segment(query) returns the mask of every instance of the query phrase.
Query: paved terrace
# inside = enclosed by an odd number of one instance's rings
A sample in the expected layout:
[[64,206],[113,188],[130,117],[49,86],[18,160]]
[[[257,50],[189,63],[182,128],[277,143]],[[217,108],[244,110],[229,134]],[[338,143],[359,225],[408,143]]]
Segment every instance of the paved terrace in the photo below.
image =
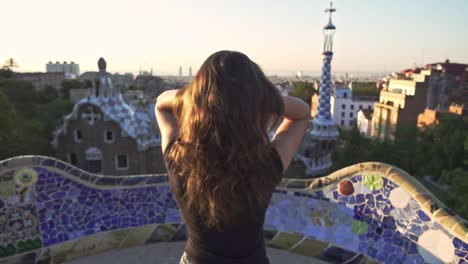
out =
[[[130,263],[147,264],[175,264],[179,263],[180,256],[183,251],[185,242],[170,242],[166,243],[159,243],[148,245],[140,246],[119,250],[109,251],[96,255],[84,257],[67,262],[64,264],[126,264]],[[286,263],[295,264],[326,264],[327,262],[315,258],[298,255],[287,251],[267,247],[267,252],[271,264],[282,264]]]

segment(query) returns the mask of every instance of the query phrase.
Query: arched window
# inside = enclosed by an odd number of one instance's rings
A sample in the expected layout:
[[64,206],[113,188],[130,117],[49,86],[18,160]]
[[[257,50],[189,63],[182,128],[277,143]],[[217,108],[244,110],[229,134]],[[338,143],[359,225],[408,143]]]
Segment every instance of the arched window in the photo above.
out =
[[92,173],[102,173],[102,152],[98,149],[94,147],[90,147],[92,148],[88,148],[85,152],[86,170]]

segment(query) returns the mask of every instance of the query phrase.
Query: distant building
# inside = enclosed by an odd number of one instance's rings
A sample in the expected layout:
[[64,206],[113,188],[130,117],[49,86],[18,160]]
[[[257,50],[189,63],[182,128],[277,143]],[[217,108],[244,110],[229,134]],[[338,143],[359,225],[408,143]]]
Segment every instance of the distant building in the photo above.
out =
[[179,77],[182,77],[183,76],[182,67],[183,66],[179,66]]
[[130,105],[135,106],[139,104],[144,101],[144,92],[140,90],[126,90],[123,94],[123,96],[124,100],[130,104]]
[[121,91],[127,90],[130,86],[134,84],[134,75],[131,73],[127,73],[123,74],[115,73],[116,74],[111,74],[110,77],[112,81],[112,85],[117,89]]
[[357,114],[357,127],[361,134],[366,137],[371,137],[372,119],[373,110],[365,109],[360,109]]
[[123,100],[121,92],[113,88],[109,76],[106,72],[106,64],[102,57],[99,61],[99,78],[88,97],[81,100],[76,104],[72,112],[64,119],[63,123],[54,133],[52,143],[56,150],[57,158],[67,161],[73,165],[93,173],[109,175],[131,175],[164,173],[165,169],[160,146],[160,136],[154,114],[154,104],[141,105],[133,108]]
[[58,62],[54,63],[50,62],[46,64],[46,72],[50,73],[53,72],[58,73],[56,72],[61,72],[65,73],[66,78],[69,79],[75,79],[79,77],[80,75],[80,69],[79,64],[77,64],[72,61],[68,64],[65,60],[63,63]]
[[[419,114],[418,116],[417,125],[419,129],[423,129],[423,130],[429,126],[431,126],[439,124],[440,116],[442,114],[440,111],[427,108],[426,108],[423,113]],[[460,116],[462,116],[466,114],[466,110],[464,109],[464,105],[458,105],[452,104],[449,108],[448,112],[445,114],[450,114]]]
[[468,69],[468,64],[454,63],[453,63],[448,60],[444,61],[446,62],[441,63],[437,63],[427,64],[425,68],[427,69],[431,69],[433,73],[441,74],[450,75],[455,77],[455,81],[459,83],[467,83],[468,81],[468,74],[467,67]]
[[462,116],[467,114],[467,106],[463,105],[452,104],[451,106],[450,104],[449,111],[447,112],[454,114]]
[[417,122],[418,116],[426,108],[429,88],[429,77],[426,72],[417,71],[415,72],[408,72],[396,75],[388,80],[387,88],[381,91],[379,101],[374,104],[374,112],[372,118],[372,129],[371,136],[382,140],[389,139],[393,139],[395,130],[400,125],[409,125],[416,126]]
[[338,126],[346,128],[350,128],[356,123],[357,115],[358,111],[363,109],[372,110],[374,106],[374,103],[379,99],[373,96],[353,96],[352,89],[345,87],[337,87],[331,97],[331,106],[332,114],[333,118]]
[[144,91],[144,95],[149,99],[154,99],[158,97],[162,92],[166,90],[166,85],[163,79],[157,76],[147,75],[140,75],[136,77],[135,81],[135,85]]
[[41,72],[27,73],[23,73],[15,72],[13,75],[14,78],[19,80],[30,81],[33,85],[36,90],[39,91],[43,90],[46,86],[50,86],[56,88],[54,89],[60,90],[62,82],[66,79],[64,72],[51,72],[45,73]]
[[427,108],[444,112],[448,111],[449,106],[454,103],[465,103],[468,99],[464,87],[468,87],[468,64],[452,63],[448,60],[444,63],[435,63],[426,65],[426,69],[421,70],[430,76],[430,86],[428,98],[428,103]]
[[447,60],[446,62],[429,64],[424,68],[406,69],[399,73],[394,73],[389,77],[384,79],[382,85],[382,90],[380,94],[379,102],[375,104],[372,122],[372,136],[381,139],[393,138],[393,134],[397,126],[404,124],[417,126],[421,128],[438,123],[438,119],[439,113],[459,113],[462,115],[464,111],[462,105],[468,100],[465,87],[468,87],[468,64],[452,63]]

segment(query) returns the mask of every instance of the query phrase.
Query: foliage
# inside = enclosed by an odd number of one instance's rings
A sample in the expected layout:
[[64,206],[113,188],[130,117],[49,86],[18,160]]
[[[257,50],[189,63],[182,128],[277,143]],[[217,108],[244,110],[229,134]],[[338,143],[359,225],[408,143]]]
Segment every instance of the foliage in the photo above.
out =
[[71,101],[61,98],[58,91],[52,87],[47,87],[41,91],[36,91],[30,82],[11,79],[0,79],[0,114],[0,147],[0,160],[10,157],[20,155],[52,155],[52,149],[50,143],[52,136],[52,132],[57,126],[62,116],[68,113],[72,110],[73,104]]
[[13,74],[13,71],[7,68],[3,69],[0,69],[0,79],[8,79],[12,78]]
[[85,80],[83,84],[82,85],[83,88],[92,88],[93,86],[93,84],[91,80]]
[[37,114],[37,110],[34,103],[38,101],[37,93],[34,88],[31,82],[11,79],[6,79],[4,80],[0,80],[0,89],[8,98],[8,99],[14,106],[18,115],[22,116],[24,118],[28,119]]
[[444,201],[448,207],[455,211],[459,213],[463,218],[468,219],[468,171],[462,168],[455,168],[457,169],[443,171],[441,178],[441,181],[449,186],[447,197],[445,197]]
[[291,96],[297,97],[301,99],[310,105],[311,103],[311,97],[315,94],[317,93],[312,83],[304,81],[293,82],[293,88],[291,92],[290,93]]
[[9,58],[8,61],[7,59],[3,65],[3,68],[6,69],[16,68],[19,67],[15,60],[13,58]]
[[376,83],[374,82],[353,82],[352,85],[353,96],[377,96],[379,95],[379,91],[376,87]]
[[[68,92],[72,89],[74,89],[89,88],[87,87],[91,84],[89,82],[83,83],[81,82],[77,79],[67,79],[62,82],[62,87],[60,90],[61,93],[63,98],[68,99],[70,98],[70,92]],[[92,82],[91,85],[92,87]]]
[[39,94],[39,100],[41,103],[45,103],[56,99],[59,98],[59,92],[52,86],[47,85]]
[[0,109],[2,109],[0,112],[0,147],[0,161],[11,156],[18,151],[20,146],[18,143],[20,126],[21,124],[13,105],[9,102],[7,96],[0,90]]

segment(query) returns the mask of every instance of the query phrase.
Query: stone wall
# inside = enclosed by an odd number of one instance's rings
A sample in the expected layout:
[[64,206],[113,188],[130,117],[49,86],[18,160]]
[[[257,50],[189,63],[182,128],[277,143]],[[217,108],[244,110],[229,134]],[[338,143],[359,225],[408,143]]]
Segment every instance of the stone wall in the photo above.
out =
[[[267,211],[264,236],[268,246],[274,247],[339,263],[368,258],[384,263],[468,263],[468,236],[464,222],[442,204],[408,174],[392,166],[380,163],[362,163],[345,168],[326,177],[313,180],[284,179],[275,192]],[[169,188],[166,175],[142,175],[122,177],[93,175],[60,161],[48,157],[34,156],[20,156],[0,162],[0,263],[59,263],[67,260],[108,250],[164,241],[178,241],[186,239],[186,230]]]

